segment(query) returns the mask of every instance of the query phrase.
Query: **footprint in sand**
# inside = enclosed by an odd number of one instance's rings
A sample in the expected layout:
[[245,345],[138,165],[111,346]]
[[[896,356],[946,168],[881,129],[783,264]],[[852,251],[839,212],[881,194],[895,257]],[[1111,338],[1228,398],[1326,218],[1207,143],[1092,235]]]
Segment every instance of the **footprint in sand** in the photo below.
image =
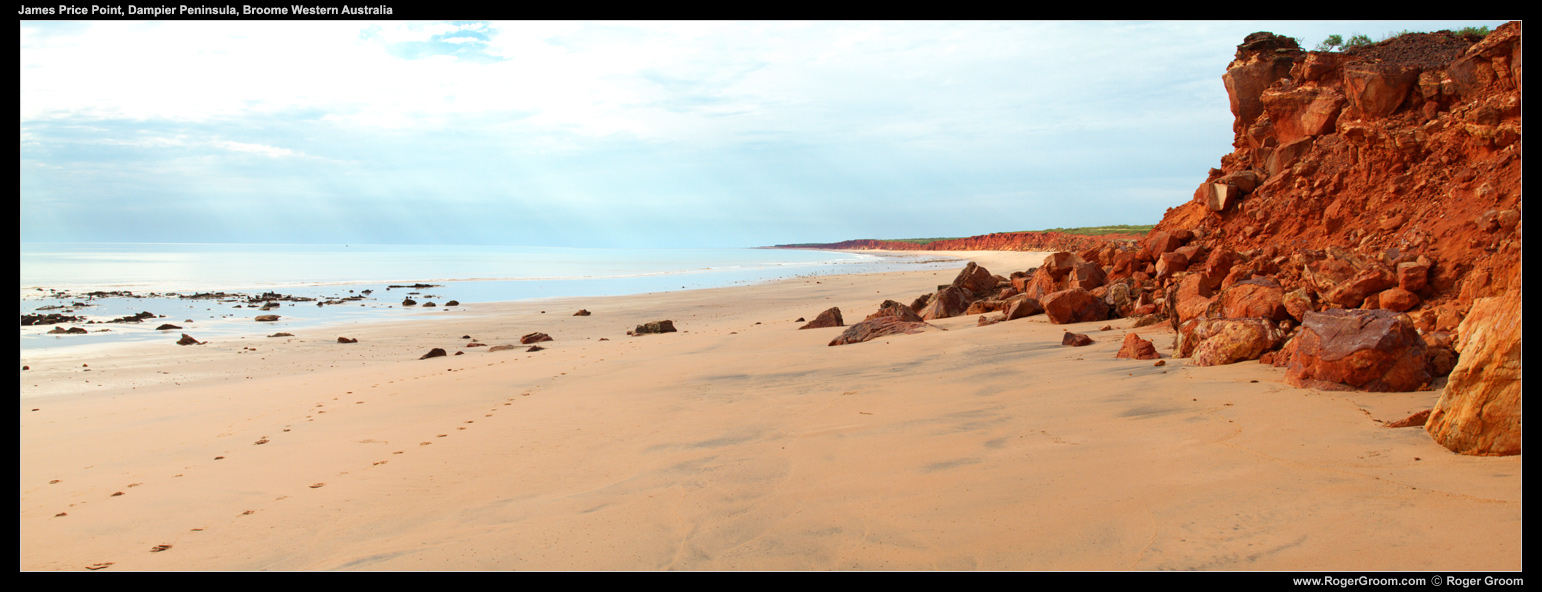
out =
[[420,443],[420,446],[425,445],[429,445],[433,442],[426,441]]
[[157,545],[150,550],[151,553],[161,552],[172,548],[172,545],[166,544]]
[[260,445],[265,444],[269,442],[269,440],[265,438],[263,438],[254,442],[254,445]]
[[84,568],[92,571],[104,569],[114,564],[113,562],[106,562],[102,563],[98,563],[90,565]]

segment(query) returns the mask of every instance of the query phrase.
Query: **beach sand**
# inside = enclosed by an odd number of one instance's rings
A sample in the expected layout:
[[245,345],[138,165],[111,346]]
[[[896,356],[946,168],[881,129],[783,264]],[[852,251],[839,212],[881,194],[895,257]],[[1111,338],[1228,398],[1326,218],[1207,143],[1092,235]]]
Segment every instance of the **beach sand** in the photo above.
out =
[[[1166,364],[1114,358],[1131,319],[1056,327],[1040,316],[978,328],[975,315],[935,321],[940,329],[827,348],[841,328],[798,330],[796,320],[838,305],[850,326],[891,298],[905,303],[954,279],[952,270],[823,277],[662,294],[471,305],[462,310],[288,338],[229,339],[198,346],[132,345],[60,355],[22,353],[19,421],[21,570],[277,570],[1519,570],[1522,566],[1522,459],[1461,457],[1437,445],[1421,430],[1380,427],[1433,404],[1439,393],[1348,393],[1295,389],[1280,382],[1284,370],[1253,362],[1206,368],[1171,358],[1171,332],[1165,324],[1134,331],[1156,343]],[[1036,265],[1042,253],[958,252],[1002,276]],[[504,345],[537,330],[555,337],[538,352],[463,347],[470,341]],[[681,332],[631,337],[625,333],[642,322],[671,319]],[[1081,349],[1059,345],[1064,330],[1088,334],[1097,342]],[[434,346],[453,355],[419,361]]]

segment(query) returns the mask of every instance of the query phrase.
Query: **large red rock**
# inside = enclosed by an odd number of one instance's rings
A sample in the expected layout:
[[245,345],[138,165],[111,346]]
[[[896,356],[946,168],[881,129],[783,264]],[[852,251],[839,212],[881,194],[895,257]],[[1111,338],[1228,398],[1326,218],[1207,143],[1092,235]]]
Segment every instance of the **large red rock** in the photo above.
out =
[[1333,309],[1328,311],[1307,313],[1297,336],[1285,378],[1287,383],[1298,387],[1331,390],[1357,390],[1383,392],[1405,392],[1427,387],[1432,378],[1427,368],[1426,344],[1406,317],[1390,311]]
[[995,287],[996,281],[988,271],[971,260],[953,281],[952,285],[965,289],[980,296]]
[[1182,241],[1171,233],[1164,231],[1152,231],[1146,240],[1145,245],[1152,257],[1160,257],[1161,254],[1173,251],[1182,245]]
[[1456,452],[1474,455],[1512,455],[1521,453],[1522,431],[1522,306],[1520,285],[1514,285],[1504,296],[1478,299],[1458,328],[1460,357],[1426,425],[1426,430],[1438,443]]
[[1013,320],[1043,313],[1044,309],[1041,302],[1024,294],[1009,300],[1004,310],[1006,316],[1001,320]]
[[1432,265],[1428,259],[1421,256],[1417,261],[1405,261],[1398,264],[1397,269],[1397,279],[1399,287],[1410,292],[1418,292],[1426,286],[1430,269]]
[[864,320],[872,320],[878,318],[888,317],[910,322],[923,322],[923,320],[912,308],[891,300],[885,300],[880,306],[878,311],[867,316]]
[[866,320],[848,327],[843,333],[828,344],[830,346],[858,343],[888,335],[917,333],[929,326],[928,323],[903,321],[893,317],[881,317],[876,319]]
[[1116,353],[1116,358],[1126,358],[1142,360],[1160,358],[1160,354],[1156,350],[1152,342],[1141,338],[1135,333],[1127,333],[1120,350]]
[[1073,288],[1048,294],[1040,301],[1050,322],[1056,324],[1060,324],[1106,320],[1108,316],[1108,305],[1085,289]]
[[918,313],[923,320],[933,320],[963,315],[968,308],[971,299],[963,288],[950,285],[938,291]]
[[[798,329],[806,329],[836,327],[844,326],[842,315],[838,307],[832,307],[822,312],[812,321],[811,321]],[[885,301],[891,303],[893,301]]]
[[1176,315],[1175,322],[1181,323],[1200,316],[1209,306],[1213,300],[1212,295],[1205,278],[1202,274],[1189,274],[1180,281],[1177,287],[1173,303]]
[[1377,294],[1378,308],[1390,310],[1396,312],[1403,312],[1413,308],[1419,304],[1420,300],[1417,295],[1399,286],[1394,286]]
[[1275,348],[1284,341],[1284,335],[1277,326],[1267,320],[1258,318],[1211,319],[1206,325],[1206,334],[1193,350],[1193,364],[1201,366],[1224,365],[1246,360],[1258,359],[1262,354]]
[[1225,289],[1216,297],[1221,306],[1222,316],[1226,318],[1243,318],[1254,317],[1279,321],[1291,318],[1284,304],[1284,291],[1277,281],[1271,278],[1265,277],[1237,282]]
[[1387,271],[1377,268],[1369,268],[1361,271],[1349,279],[1328,291],[1324,298],[1329,302],[1347,308],[1360,307],[1366,298],[1378,292],[1397,285],[1395,278]]

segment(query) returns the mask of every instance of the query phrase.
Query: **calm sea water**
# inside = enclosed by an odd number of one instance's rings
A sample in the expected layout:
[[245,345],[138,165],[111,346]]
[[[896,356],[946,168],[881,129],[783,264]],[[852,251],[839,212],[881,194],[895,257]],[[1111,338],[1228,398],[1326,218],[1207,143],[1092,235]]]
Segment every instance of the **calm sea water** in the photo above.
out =
[[[466,303],[583,296],[606,296],[747,284],[802,276],[958,267],[958,263],[925,256],[898,256],[781,249],[606,249],[486,246],[21,243],[20,256],[21,314],[60,313],[84,316],[98,324],[69,323],[92,332],[82,335],[47,335],[53,325],[21,327],[21,349],[144,340],[175,340],[177,331],[157,332],[153,328],[163,323],[177,324],[198,338],[289,331],[327,324],[358,322],[443,311],[399,306],[410,291],[417,302],[457,300]],[[312,302],[287,302],[270,313],[282,316],[280,322],[255,325],[250,318],[262,313],[229,302],[179,299],[174,295],[216,291],[254,295],[270,292],[321,299],[355,296],[371,289],[368,300],[321,307]],[[143,311],[165,316],[140,323],[101,323]],[[161,296],[86,298],[85,292],[120,291]],[[386,289],[390,284],[439,284],[427,289]]]

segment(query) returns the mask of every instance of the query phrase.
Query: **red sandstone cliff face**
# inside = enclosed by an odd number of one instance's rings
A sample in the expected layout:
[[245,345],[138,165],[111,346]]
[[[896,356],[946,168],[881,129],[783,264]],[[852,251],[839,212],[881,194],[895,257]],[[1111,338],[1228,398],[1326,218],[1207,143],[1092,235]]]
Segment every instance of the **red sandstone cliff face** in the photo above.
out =
[[[1263,358],[1288,367],[1287,382],[1301,387],[1411,390],[1442,374],[1452,374],[1425,428],[1435,440],[1453,451],[1481,456],[1521,453],[1521,303],[1522,259],[1521,26],[1513,21],[1480,40],[1442,32],[1407,35],[1345,53],[1304,52],[1291,39],[1257,32],[1246,39],[1223,77],[1234,115],[1235,147],[1185,204],[1169,210],[1137,256],[1163,291],[1181,345],[1203,340],[1208,327],[1232,315],[1227,295],[1247,276],[1263,276],[1281,287],[1266,304],[1283,306],[1292,318],[1278,321],[1297,337]],[[1192,263],[1208,251],[1202,270]],[[1129,274],[1141,286],[1145,278],[1139,271]]]
[[[1288,256],[1297,250],[1341,247],[1361,257],[1387,264],[1395,273],[1396,263],[1423,255],[1431,262],[1427,285],[1415,291],[1422,302],[1407,311],[1424,328],[1455,329],[1474,299],[1502,294],[1521,267],[1521,27],[1510,22],[1478,42],[1445,32],[1411,34],[1345,53],[1303,52],[1289,39],[1261,33],[1248,36],[1224,77],[1235,117],[1235,149],[1197,190],[1193,201],[1170,210],[1154,232],[1185,230],[1204,236],[1203,243],[1244,251],[1260,248],[1267,259]],[[1301,266],[1281,261],[1286,276],[1301,276]]]

